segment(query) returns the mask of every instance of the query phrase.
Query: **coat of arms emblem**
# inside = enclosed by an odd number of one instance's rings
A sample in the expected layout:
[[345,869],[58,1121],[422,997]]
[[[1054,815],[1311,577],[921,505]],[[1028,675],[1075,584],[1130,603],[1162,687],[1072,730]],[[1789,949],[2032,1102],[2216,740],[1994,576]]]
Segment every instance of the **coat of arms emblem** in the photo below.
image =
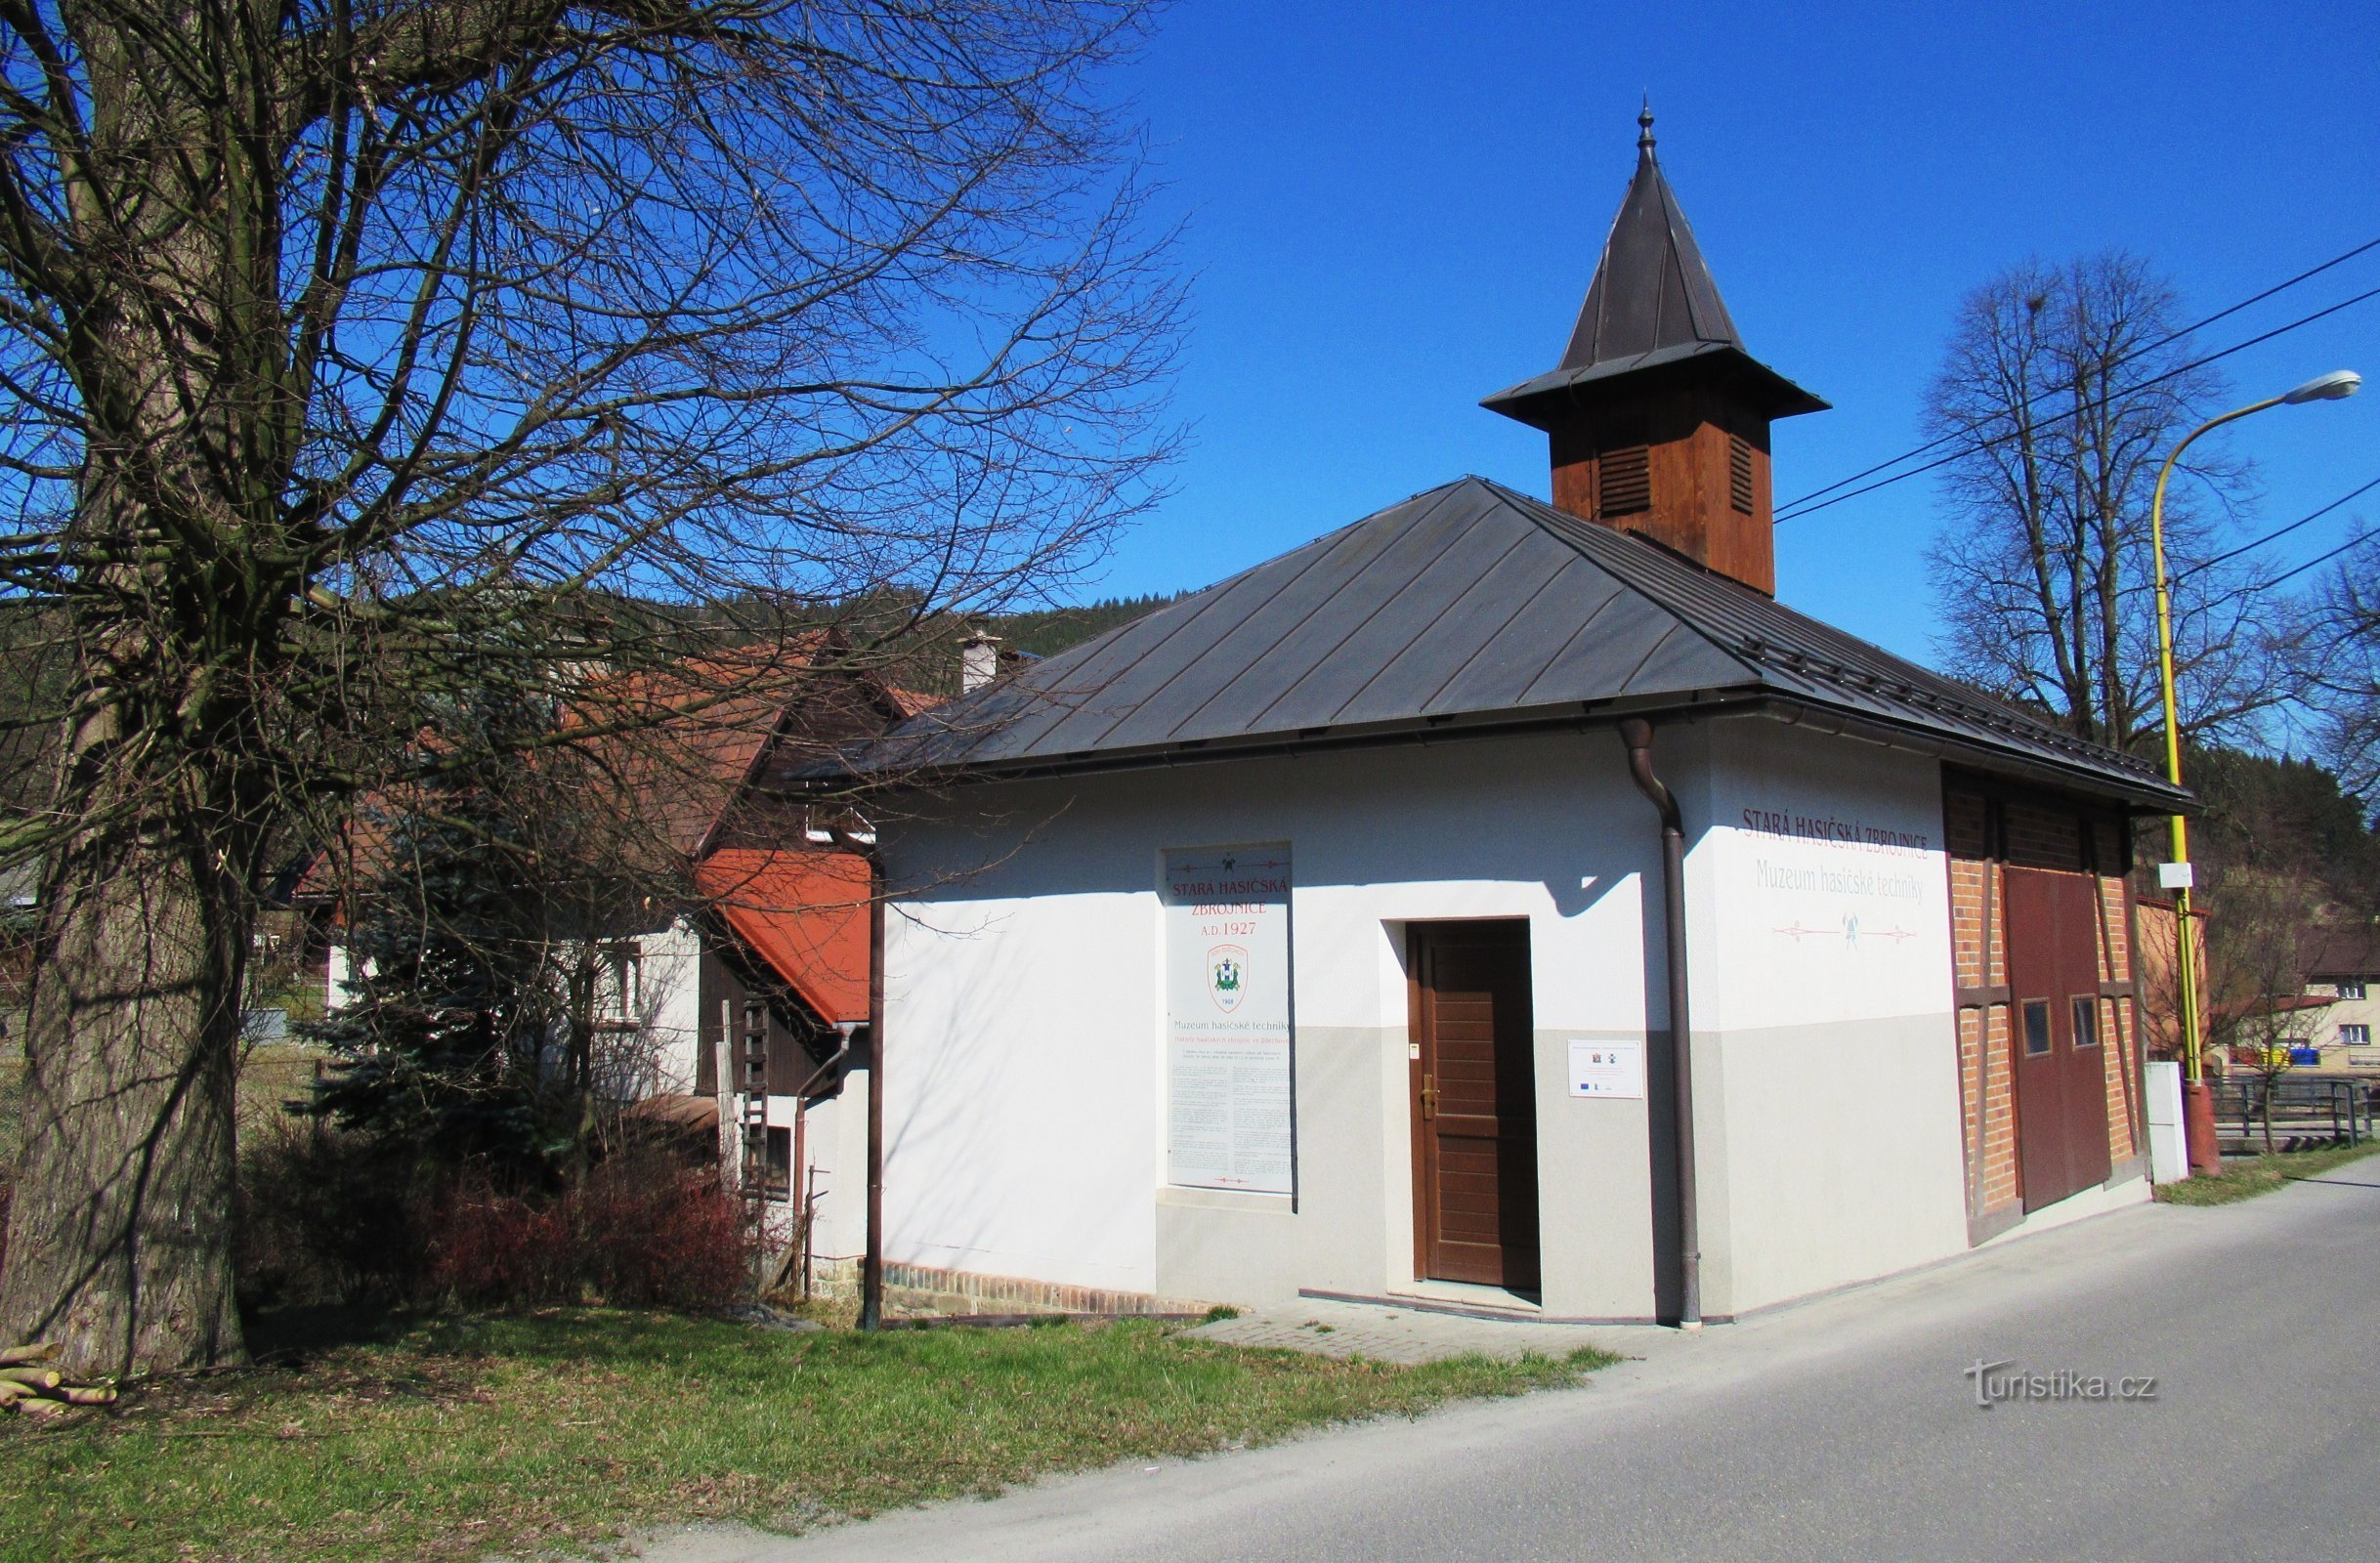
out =
[[1244,1000],[1248,953],[1243,947],[1224,945],[1211,949],[1208,957],[1210,993],[1217,1008],[1227,1015],[1235,1012]]

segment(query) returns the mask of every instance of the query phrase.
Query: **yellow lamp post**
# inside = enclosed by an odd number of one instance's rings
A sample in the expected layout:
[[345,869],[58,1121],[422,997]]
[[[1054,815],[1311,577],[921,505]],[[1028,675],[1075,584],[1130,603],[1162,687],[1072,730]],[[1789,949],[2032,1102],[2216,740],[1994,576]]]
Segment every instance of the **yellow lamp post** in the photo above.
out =
[[[2188,1102],[2185,1115],[2190,1163],[2194,1171],[2220,1171],[2220,1155],[2215,1145],[2211,1104],[2204,1086],[2195,945],[2190,933],[2192,880],[2184,817],[2176,813],[2170,820],[2171,861],[2160,867],[2160,884],[2176,893],[2176,969]],[[2180,734],[2176,699],[2171,608],[2162,525],[2162,507],[2168,482],[2184,451],[2199,437],[2219,427],[2274,406],[2345,399],[2360,388],[2360,375],[2341,369],[2313,379],[2281,395],[2245,405],[2201,423],[2175,446],[2160,470],[2152,496],[2151,523],[2160,661],[2162,710],[2168,778],[2178,787],[2183,782]]]

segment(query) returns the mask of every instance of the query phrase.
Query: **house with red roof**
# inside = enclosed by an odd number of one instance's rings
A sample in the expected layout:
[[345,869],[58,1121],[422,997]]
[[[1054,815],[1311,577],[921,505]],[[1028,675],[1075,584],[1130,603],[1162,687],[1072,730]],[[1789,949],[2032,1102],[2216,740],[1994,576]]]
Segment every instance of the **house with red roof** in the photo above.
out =
[[[590,956],[601,1087],[634,1116],[720,1147],[745,1192],[785,1212],[816,1195],[821,1254],[841,1253],[840,1167],[854,1164],[837,1103],[868,1015],[870,873],[863,839],[834,809],[781,802],[766,783],[769,774],[874,734],[938,703],[868,672],[833,668],[825,636],[780,648],[756,648],[589,684],[574,695],[563,725],[592,734],[547,764],[605,796],[625,882],[651,892],[624,896],[596,932],[563,942]],[[306,888],[319,901],[369,873],[395,810],[382,798],[357,811],[341,844],[310,868]],[[348,1000],[350,975],[335,914],[326,972],[326,1008]]]

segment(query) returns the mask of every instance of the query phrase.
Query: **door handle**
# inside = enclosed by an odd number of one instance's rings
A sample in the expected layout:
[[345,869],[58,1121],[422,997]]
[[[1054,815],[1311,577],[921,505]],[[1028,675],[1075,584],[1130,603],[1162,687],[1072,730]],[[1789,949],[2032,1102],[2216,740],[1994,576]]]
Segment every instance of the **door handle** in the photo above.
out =
[[1421,1097],[1423,1119],[1426,1121],[1435,1119],[1439,1094],[1432,1076],[1424,1076]]

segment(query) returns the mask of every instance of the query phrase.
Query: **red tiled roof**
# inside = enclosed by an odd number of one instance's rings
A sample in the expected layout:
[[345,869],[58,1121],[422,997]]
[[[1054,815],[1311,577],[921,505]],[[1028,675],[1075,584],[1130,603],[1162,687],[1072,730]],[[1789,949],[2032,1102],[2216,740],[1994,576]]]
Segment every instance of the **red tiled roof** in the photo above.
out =
[[[648,871],[674,873],[715,837],[775,739],[809,716],[882,724],[931,709],[941,698],[886,686],[865,672],[854,674],[849,698],[804,675],[827,637],[813,632],[774,645],[758,644],[669,665],[588,679],[574,691],[563,726],[583,735],[563,748],[531,754],[519,763],[546,766],[619,801],[615,817],[620,852],[647,862]],[[296,894],[313,899],[335,899],[345,881],[369,878],[383,866],[393,797],[374,792],[356,801],[336,841],[317,855],[301,876]]]
[[2370,924],[2339,924],[2311,930],[2299,943],[2299,962],[2308,980],[2380,977],[2380,929]]
[[696,866],[696,883],[740,937],[829,1024],[866,1022],[869,1008],[869,927],[870,870],[864,859],[846,853],[739,849],[715,851]]
[[813,634],[780,646],[759,646],[589,683],[573,700],[566,725],[626,727],[617,737],[600,737],[581,746],[582,757],[602,781],[617,790],[656,842],[681,859],[697,854],[745,783],[768,743],[785,723],[789,703],[807,686],[795,684],[824,638]]

